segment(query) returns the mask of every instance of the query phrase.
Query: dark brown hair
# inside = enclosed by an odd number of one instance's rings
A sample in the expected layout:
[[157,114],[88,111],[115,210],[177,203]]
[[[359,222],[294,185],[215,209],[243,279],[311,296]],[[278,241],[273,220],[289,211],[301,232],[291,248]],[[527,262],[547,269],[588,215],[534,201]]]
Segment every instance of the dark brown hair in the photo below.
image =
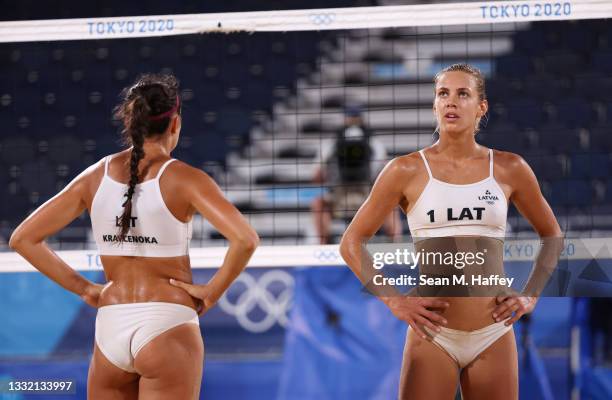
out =
[[130,227],[132,211],[132,199],[136,185],[140,180],[138,173],[139,162],[145,157],[143,146],[145,139],[161,135],[167,130],[175,110],[180,116],[180,100],[178,92],[178,81],[173,75],[167,75],[145,74],[140,76],[132,86],[126,88],[121,92],[122,102],[115,107],[114,112],[115,117],[123,122],[122,137],[124,143],[132,147],[130,163],[130,177],[128,190],[125,194],[126,199],[123,204],[124,210],[120,218],[119,242],[123,241],[123,237],[128,231]]

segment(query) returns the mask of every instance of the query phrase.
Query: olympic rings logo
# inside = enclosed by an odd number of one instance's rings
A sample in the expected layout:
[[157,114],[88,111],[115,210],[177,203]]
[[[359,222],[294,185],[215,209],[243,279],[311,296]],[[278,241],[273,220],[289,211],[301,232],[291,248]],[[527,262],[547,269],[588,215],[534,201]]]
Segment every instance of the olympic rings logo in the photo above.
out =
[[[294,278],[288,273],[281,270],[273,270],[266,272],[257,279],[245,272],[238,276],[230,289],[220,299],[218,303],[221,309],[227,313],[235,316],[239,325],[249,332],[258,333],[267,331],[277,323],[284,328],[288,321],[287,313],[291,307],[294,285]],[[254,320],[250,315],[257,307],[266,315],[260,320]],[[274,284],[279,284],[282,288],[276,297],[269,288]],[[238,290],[242,291],[233,303],[228,297],[229,293],[234,293]]]
[[336,18],[336,14],[334,13],[325,13],[321,14],[310,14],[309,17],[313,24],[318,25],[328,25],[334,22]]
[[339,254],[337,251],[329,250],[318,250],[314,252],[314,257],[318,260],[323,262],[327,261],[331,262],[336,261],[340,258]]

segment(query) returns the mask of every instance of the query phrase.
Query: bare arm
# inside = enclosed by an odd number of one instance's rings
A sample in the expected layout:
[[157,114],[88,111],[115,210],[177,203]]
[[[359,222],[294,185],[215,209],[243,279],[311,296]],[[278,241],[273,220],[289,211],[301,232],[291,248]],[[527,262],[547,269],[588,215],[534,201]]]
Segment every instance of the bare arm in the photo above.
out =
[[560,254],[563,248],[563,234],[551,208],[542,194],[535,175],[527,163],[520,157],[512,154],[509,163],[509,182],[512,188],[511,200],[519,211],[530,223],[541,239],[541,246],[526,284],[523,290],[524,296],[519,298],[502,296],[497,298],[499,304],[494,313],[494,319],[503,320],[511,316],[513,311],[516,315],[506,323],[511,324],[517,320],[524,314],[530,312],[534,309],[538,297],[544,288],[557,265]]
[[442,309],[448,307],[448,303],[432,298],[409,297],[403,296],[391,287],[375,287],[372,279],[376,272],[373,267],[365,246],[367,242],[381,227],[385,219],[398,205],[406,203],[402,189],[404,185],[409,183],[413,169],[405,160],[394,158],[383,170],[377,179],[369,196],[360,208],[343,236],[340,246],[340,252],[349,267],[362,283],[366,287],[383,301],[396,317],[406,322],[424,339],[429,339],[420,326],[424,325],[435,331],[439,331],[438,324],[446,324],[446,320],[430,309]]
[[404,164],[398,158],[388,163],[376,180],[370,194],[358,211],[343,235],[340,246],[340,252],[349,267],[364,285],[368,285],[372,278],[374,270],[367,265],[363,265],[362,260],[367,260],[367,254],[364,254],[367,241],[379,230],[385,219],[403,199],[402,186],[397,182],[408,182],[410,175]]
[[[11,235],[9,246],[22,256],[37,269],[64,288],[71,292],[83,297],[90,288],[95,285],[78,273],[68,265],[45,243],[45,239],[59,231],[79,216],[86,208],[85,197],[87,170],[76,178],[58,194],[42,205],[22,222]],[[95,306],[97,299],[91,302],[84,298],[89,303]]]
[[206,309],[213,305],[231,284],[238,275],[243,271],[259,242],[258,235],[238,210],[226,199],[218,186],[208,175],[197,169],[187,166],[187,184],[182,186],[183,193],[195,209],[215,227],[229,242],[229,248],[220,268],[206,285],[191,285],[172,280],[171,283],[188,291],[191,295],[203,299]]

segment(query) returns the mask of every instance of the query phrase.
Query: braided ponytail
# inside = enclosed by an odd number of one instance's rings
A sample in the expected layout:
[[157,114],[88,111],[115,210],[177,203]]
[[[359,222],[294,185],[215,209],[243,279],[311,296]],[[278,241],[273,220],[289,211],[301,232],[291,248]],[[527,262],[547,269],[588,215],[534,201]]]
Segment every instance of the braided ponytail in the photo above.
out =
[[127,191],[124,195],[125,199],[122,205],[124,209],[118,221],[119,229],[118,236],[121,243],[132,225],[132,204],[136,185],[141,181],[138,173],[140,161],[145,157],[144,146],[145,138],[161,135],[167,130],[173,111],[180,113],[180,105],[178,95],[178,83],[173,76],[143,75],[134,86],[123,90],[125,101],[115,109],[115,116],[123,121],[124,128],[122,132],[125,143],[132,146],[130,158],[130,178]]

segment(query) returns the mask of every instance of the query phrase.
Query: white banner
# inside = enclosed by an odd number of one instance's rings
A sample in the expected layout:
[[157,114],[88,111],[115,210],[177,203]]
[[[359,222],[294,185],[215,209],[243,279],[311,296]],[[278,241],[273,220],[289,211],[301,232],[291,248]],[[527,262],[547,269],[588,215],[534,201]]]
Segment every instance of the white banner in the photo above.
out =
[[[300,246],[262,246],[258,248],[249,263],[249,268],[284,267],[309,267],[342,266],[346,265],[339,253],[338,245],[302,245]],[[588,239],[566,239],[561,259],[582,260],[612,258],[612,238],[590,238]],[[82,250],[78,251],[58,251],[57,254],[74,269],[83,271],[102,270],[102,263],[96,250]],[[506,240],[504,244],[504,261],[529,261],[534,259],[540,247],[539,240]],[[208,248],[190,248],[190,260],[193,268],[218,268],[221,264],[227,249],[226,247],[212,247]],[[20,256],[14,252],[0,253],[0,273],[7,272],[32,272],[37,271]]]
[[369,28],[437,26],[472,24],[489,24],[555,20],[600,19],[612,17],[612,0],[539,1],[527,0],[465,3],[339,8],[274,11],[201,14],[65,19],[0,22],[0,42],[15,42],[128,38],[162,36],[217,32],[303,31]]

